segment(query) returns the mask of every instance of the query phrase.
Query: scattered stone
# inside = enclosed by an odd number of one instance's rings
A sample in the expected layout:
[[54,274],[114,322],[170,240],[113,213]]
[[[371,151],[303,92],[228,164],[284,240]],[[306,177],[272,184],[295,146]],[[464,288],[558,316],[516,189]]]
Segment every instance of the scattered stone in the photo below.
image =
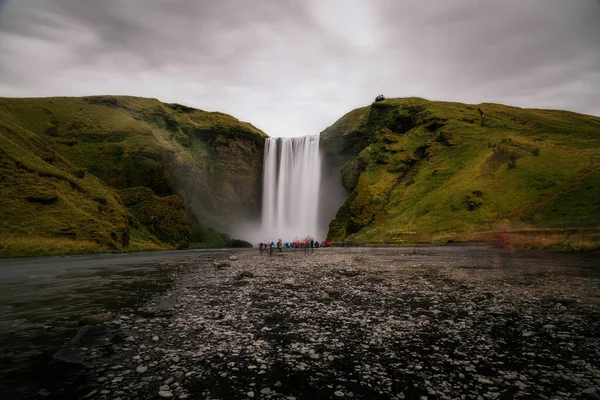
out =
[[227,261],[215,261],[214,263],[213,261],[213,266],[217,268],[218,269],[222,269],[231,267],[231,263]]
[[245,278],[253,278],[255,277],[254,273],[245,270],[240,272],[236,275],[236,279],[239,280],[241,280]]
[[590,400],[600,400],[600,396],[597,393],[595,388],[591,387],[584,390],[582,392],[583,397]]
[[97,392],[98,394],[98,390],[96,389],[94,390],[93,390],[82,398],[84,399],[93,397]]
[[148,369],[148,367],[146,366],[141,365],[136,368],[136,372],[139,374],[141,374],[145,373]]
[[478,382],[485,385],[493,385],[493,382],[490,380],[486,378],[480,378],[482,377],[478,378]]
[[293,278],[288,278],[282,281],[283,285],[289,287],[295,287],[296,285],[296,280]]
[[[232,270],[215,270],[212,261],[198,261],[198,267],[177,273],[179,284],[133,313],[126,309],[124,317],[95,326],[107,330],[94,339],[91,334],[64,348],[80,357],[98,390],[93,396],[113,399],[142,398],[166,398],[228,398],[217,387],[230,386],[232,397],[283,399],[309,398],[317,387],[325,397],[342,398],[438,399],[495,400],[507,395],[524,398],[582,398],[600,400],[595,388],[600,382],[600,372],[594,357],[600,345],[600,322],[594,316],[597,309],[574,303],[558,304],[548,300],[555,286],[564,297],[570,291],[596,293],[583,277],[575,283],[548,275],[533,275],[536,266],[519,269],[520,262],[509,260],[514,269],[496,268],[493,263],[477,267],[484,257],[470,259],[423,257],[422,252],[402,258],[396,250],[332,249],[315,249],[314,253],[293,250],[284,251],[285,257],[269,257],[268,253],[243,253],[241,262],[224,261]],[[403,386],[409,376],[411,384],[408,394],[393,392]],[[559,381],[561,393],[550,390]],[[544,271],[552,260],[544,259]],[[529,365],[514,371],[514,365]],[[516,258],[519,251],[505,255]],[[531,276],[535,276],[535,285],[530,284]]]

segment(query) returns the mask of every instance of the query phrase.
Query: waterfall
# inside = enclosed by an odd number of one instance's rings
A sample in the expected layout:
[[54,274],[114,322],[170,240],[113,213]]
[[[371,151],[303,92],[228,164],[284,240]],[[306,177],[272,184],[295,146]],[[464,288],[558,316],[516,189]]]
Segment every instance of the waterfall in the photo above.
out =
[[321,241],[325,232],[320,232],[318,223],[319,203],[319,194],[321,174],[321,161],[319,151],[319,135],[293,138],[268,138],[265,143],[264,162],[263,190],[262,225],[263,240],[276,240],[281,237],[284,241],[291,241],[296,238],[302,239],[310,235]]

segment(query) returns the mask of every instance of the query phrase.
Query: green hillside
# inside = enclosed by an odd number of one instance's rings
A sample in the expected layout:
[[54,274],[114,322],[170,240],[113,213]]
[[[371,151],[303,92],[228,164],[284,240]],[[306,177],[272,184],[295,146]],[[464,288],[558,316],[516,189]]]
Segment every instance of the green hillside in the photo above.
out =
[[[378,244],[433,243],[453,241],[496,240],[517,246],[556,248],[571,250],[600,248],[600,118],[563,111],[523,109],[496,104],[471,105],[445,102],[433,102],[418,98],[387,99],[348,113],[321,134],[322,146],[330,159],[342,166],[342,180],[349,196],[330,225],[328,240]],[[488,118],[484,127],[480,123],[479,106]]]
[[108,96],[81,98],[0,99],[0,193],[1,199],[0,256],[11,256],[84,252],[182,248],[189,246],[226,246],[228,238],[217,231],[227,231],[236,218],[245,218],[258,214],[263,145],[266,135],[259,130],[226,114],[198,110],[176,104],[165,104],[154,99]]

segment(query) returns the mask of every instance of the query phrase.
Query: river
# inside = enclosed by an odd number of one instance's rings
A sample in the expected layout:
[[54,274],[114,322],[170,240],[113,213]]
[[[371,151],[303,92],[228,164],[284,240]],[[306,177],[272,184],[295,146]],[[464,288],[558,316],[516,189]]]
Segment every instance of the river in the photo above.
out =
[[37,364],[44,362],[54,350],[75,334],[79,327],[79,319],[84,316],[100,313],[134,311],[138,305],[142,304],[152,297],[170,288],[177,277],[202,261],[225,257],[224,251],[214,250],[188,250],[184,251],[145,252],[118,254],[103,254],[7,259],[0,260],[0,382],[0,394],[10,390],[9,386],[23,384]]

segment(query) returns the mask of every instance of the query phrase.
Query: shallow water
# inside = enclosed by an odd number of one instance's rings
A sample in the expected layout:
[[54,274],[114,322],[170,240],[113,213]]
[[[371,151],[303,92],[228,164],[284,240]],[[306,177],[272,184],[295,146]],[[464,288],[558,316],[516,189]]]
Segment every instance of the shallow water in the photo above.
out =
[[137,306],[147,301],[150,297],[171,287],[176,277],[200,261],[226,257],[225,251],[213,250],[191,250],[166,252],[146,252],[122,254],[104,254],[0,260],[0,376],[8,371],[27,367],[28,361],[45,352],[53,350],[71,337],[79,327],[78,321],[83,316],[105,312],[134,311]]

